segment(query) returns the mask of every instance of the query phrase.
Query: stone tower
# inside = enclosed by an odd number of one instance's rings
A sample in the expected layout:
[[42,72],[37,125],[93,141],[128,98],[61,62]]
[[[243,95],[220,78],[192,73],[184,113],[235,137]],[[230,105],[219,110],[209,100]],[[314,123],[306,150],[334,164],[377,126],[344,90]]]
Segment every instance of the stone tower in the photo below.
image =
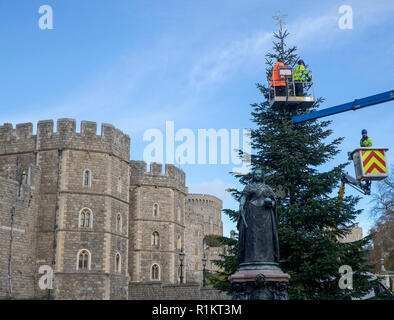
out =
[[[12,297],[27,298],[34,296],[36,283],[36,262],[35,258],[36,248],[36,230],[38,213],[40,176],[40,172],[39,168],[33,165],[29,165],[24,173],[20,175],[20,179],[14,179],[15,172],[9,177],[0,176],[0,299],[8,298],[12,293]],[[1,162],[5,159],[0,155]]]
[[161,164],[154,163],[150,164],[150,168],[148,172],[146,163],[142,161],[130,161],[130,203],[129,250],[129,271],[132,282],[141,282],[160,281],[166,283],[178,283],[179,253],[185,246],[184,236],[185,230],[185,199],[188,191],[185,185],[185,175],[183,171],[170,164],[166,164],[164,174]]
[[[102,124],[100,136],[95,122],[82,121],[80,133],[76,131],[76,121],[72,119],[58,119],[56,131],[53,120],[39,121],[34,135],[32,123],[0,126],[0,299],[10,295],[11,286],[14,298],[89,299],[128,299],[128,287],[136,283],[161,282],[167,284],[178,284],[180,275],[180,251],[185,253],[184,282],[202,282],[202,259],[205,254],[208,259],[207,269],[214,269],[209,260],[219,258],[216,248],[203,248],[203,240],[206,235],[222,235],[221,200],[209,195],[189,194],[185,182],[185,173],[173,165],[165,165],[164,172],[161,164],[152,163],[148,172],[146,162],[129,160],[130,138],[109,124]],[[42,268],[53,271],[53,286],[42,288]]]
[[129,169],[128,163],[129,159],[130,139],[111,125],[103,124],[101,136],[96,135],[96,123],[82,121],[80,134],[76,132],[76,122],[72,119],[58,119],[55,133],[53,120],[39,121],[37,129],[37,135],[33,135],[33,128],[31,123],[17,125],[15,131],[11,125],[6,124],[1,128],[0,175],[8,175],[15,178],[32,163],[41,169],[39,204],[36,230],[35,274],[42,265],[52,266],[54,273],[54,284],[52,290],[41,290],[36,286],[35,296],[65,299],[106,299],[127,298],[127,288],[128,266],[127,258],[128,248],[128,235],[129,181],[128,177]]
[[344,243],[348,243],[358,241],[362,239],[363,237],[363,235],[362,228],[358,226],[358,222],[354,227],[351,228],[351,232],[345,236],[343,237],[337,236],[337,240],[340,242]]
[[185,256],[186,263],[187,277],[189,282],[193,281],[198,283],[202,282],[202,272],[203,268],[202,261],[204,255],[207,259],[207,263],[206,268],[209,270],[217,270],[216,266],[211,261],[215,259],[220,259],[220,254],[223,253],[218,247],[211,247],[204,243],[204,237],[210,235],[223,235],[223,229],[221,217],[222,205],[222,201],[215,196],[203,194],[188,194],[186,202],[186,218],[187,222],[186,227],[186,258]]
[[[12,290],[13,296],[30,297],[34,295],[36,284],[36,229],[38,221],[38,206],[40,202],[40,169],[35,165],[36,155],[35,151],[36,140],[32,133],[33,128],[31,123],[16,125],[15,130],[11,124],[7,123],[0,127],[0,298],[9,296]],[[12,210],[14,214],[10,215]]]

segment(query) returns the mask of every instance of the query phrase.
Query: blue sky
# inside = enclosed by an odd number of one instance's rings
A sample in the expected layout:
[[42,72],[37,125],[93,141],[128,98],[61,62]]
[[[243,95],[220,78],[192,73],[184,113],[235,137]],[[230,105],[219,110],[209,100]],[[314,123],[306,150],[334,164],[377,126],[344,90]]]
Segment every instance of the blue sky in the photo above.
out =
[[[113,124],[132,138],[131,159],[141,159],[146,142],[142,140],[145,130],[152,128],[164,129],[166,119],[175,121],[175,129],[188,128],[195,132],[199,129],[239,129],[251,127],[250,104],[262,99],[254,83],[265,81],[265,53],[272,48],[272,33],[277,27],[272,17],[279,11],[288,14],[286,26],[290,33],[289,43],[297,44],[300,54],[313,71],[317,96],[327,98],[322,108],[393,89],[394,26],[392,20],[394,9],[394,1],[283,1],[279,2],[258,0],[141,1],[75,0],[0,0],[0,123],[8,122],[13,124],[65,117]],[[358,146],[361,128],[367,128],[375,146],[389,147],[388,162],[394,163],[393,135],[394,105],[393,102],[332,117],[333,137],[344,136],[343,151],[327,167],[346,161],[346,153]],[[229,173],[234,165],[183,165],[190,191],[212,193],[224,199],[224,207],[236,209],[237,205],[225,192],[226,188],[239,185]],[[53,7],[54,30],[42,30],[38,27],[39,7],[47,4]],[[343,30],[338,27],[339,7],[345,3],[353,8],[353,30]],[[373,222],[368,212],[371,205],[367,196],[358,205],[366,210],[357,218],[365,234]],[[223,216],[225,236],[234,226]],[[354,194],[348,187],[346,192]]]

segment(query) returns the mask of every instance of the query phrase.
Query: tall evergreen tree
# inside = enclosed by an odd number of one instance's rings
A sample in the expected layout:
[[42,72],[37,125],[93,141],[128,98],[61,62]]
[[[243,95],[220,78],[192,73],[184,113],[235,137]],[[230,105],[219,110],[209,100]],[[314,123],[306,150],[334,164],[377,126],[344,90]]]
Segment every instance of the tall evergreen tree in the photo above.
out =
[[[252,120],[256,126],[251,132],[253,152],[251,158],[252,168],[261,167],[266,175],[266,183],[271,186],[279,197],[278,206],[278,227],[281,257],[280,262],[281,268],[291,276],[289,293],[291,299],[344,299],[363,296],[377,285],[377,281],[370,281],[365,273],[371,266],[366,265],[368,252],[365,248],[371,237],[352,243],[339,243],[336,238],[347,235],[360,211],[355,209],[359,197],[346,196],[340,204],[334,193],[340,182],[342,171],[348,163],[339,164],[328,171],[322,171],[322,164],[328,164],[340,152],[339,146],[344,138],[337,138],[329,141],[332,130],[328,128],[331,122],[315,120],[299,124],[292,124],[291,116],[315,111],[325,99],[318,98],[312,107],[293,107],[271,108],[269,102],[269,87],[264,84],[256,84],[265,99],[263,103],[252,104]],[[282,22],[278,31],[274,33],[273,51],[266,55],[266,77],[270,79],[273,65],[279,59],[293,68],[299,59],[296,46],[287,47],[286,40],[290,33],[282,27]],[[214,286],[221,289],[225,288],[229,289],[229,285],[224,278],[234,272],[237,268],[236,253],[236,245],[233,254],[225,256],[216,263],[224,269],[219,273],[210,274],[209,279]],[[347,264],[353,269],[353,290],[339,288],[339,267]],[[250,175],[235,175],[242,184],[247,184],[251,179]],[[235,222],[239,212],[232,210],[223,210]],[[234,199],[239,199],[239,190],[231,189]]]

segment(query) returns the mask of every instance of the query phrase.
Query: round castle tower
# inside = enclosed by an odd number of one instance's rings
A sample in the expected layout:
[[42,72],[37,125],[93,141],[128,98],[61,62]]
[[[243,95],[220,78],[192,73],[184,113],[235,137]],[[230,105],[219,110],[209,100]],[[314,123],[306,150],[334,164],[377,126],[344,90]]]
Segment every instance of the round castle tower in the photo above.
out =
[[221,253],[218,248],[209,247],[204,244],[204,237],[210,235],[223,235],[223,229],[221,217],[222,205],[222,201],[215,196],[203,194],[188,194],[186,201],[186,217],[188,222],[186,226],[186,255],[185,259],[186,263],[187,278],[191,281],[201,283],[203,277],[202,272],[203,268],[202,261],[204,255],[207,259],[207,263],[206,268],[209,270],[217,270],[211,260],[220,259],[219,254]]

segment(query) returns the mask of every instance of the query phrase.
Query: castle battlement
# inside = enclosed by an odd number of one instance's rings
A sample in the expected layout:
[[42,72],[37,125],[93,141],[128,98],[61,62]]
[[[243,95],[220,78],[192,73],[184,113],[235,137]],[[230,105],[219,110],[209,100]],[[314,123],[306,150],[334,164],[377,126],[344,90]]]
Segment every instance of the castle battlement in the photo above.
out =
[[97,135],[97,123],[88,121],[81,121],[81,133],[76,132],[76,119],[71,119],[63,118],[57,120],[57,129],[55,133],[54,128],[54,120],[49,120],[39,121],[37,125],[37,134],[33,136],[33,124],[29,123],[17,124],[15,130],[9,122],[0,127],[0,154],[7,154],[47,150],[57,148],[61,149],[66,148],[105,152],[113,154],[129,162],[130,146],[130,137],[110,124],[102,123],[101,135]]
[[174,188],[182,192],[187,193],[187,188],[185,184],[185,173],[174,165],[170,164],[165,164],[165,173],[162,172],[162,164],[158,163],[151,163],[149,172],[147,169],[147,163],[143,161],[138,161],[130,160],[130,168],[131,184],[140,185],[151,185]]
[[202,207],[200,206],[207,207],[211,207],[221,211],[223,205],[222,200],[214,196],[206,194],[188,194],[187,196],[187,200],[190,207],[197,206]]
[[36,145],[36,140],[34,135],[33,137],[33,127],[32,123],[17,124],[14,130],[12,123],[4,123],[4,125],[0,126],[0,154],[21,153],[27,152],[31,152],[35,151]]
[[222,225],[221,218],[222,204],[222,200],[214,196],[206,194],[188,194],[186,198],[186,205],[188,213],[188,218],[190,221],[204,225],[207,234],[222,234]]
[[[10,242],[12,250],[11,266],[13,295],[16,299],[34,298],[73,299],[128,299],[129,280],[140,283],[156,281],[173,285],[179,282],[178,266],[179,250],[183,248],[186,255],[184,274],[186,283],[201,282],[201,261],[205,252],[203,239],[207,235],[222,235],[221,200],[211,195],[188,194],[184,171],[172,164],[164,164],[130,160],[130,138],[112,125],[103,123],[99,135],[96,122],[83,121],[79,124],[73,119],[62,118],[57,120],[44,120],[37,123],[5,124],[0,126],[0,252],[10,252]],[[36,290],[40,267],[54,263],[54,291]],[[0,300],[9,296],[9,260],[0,257]],[[208,267],[212,260],[220,258],[218,254],[207,248]]]

